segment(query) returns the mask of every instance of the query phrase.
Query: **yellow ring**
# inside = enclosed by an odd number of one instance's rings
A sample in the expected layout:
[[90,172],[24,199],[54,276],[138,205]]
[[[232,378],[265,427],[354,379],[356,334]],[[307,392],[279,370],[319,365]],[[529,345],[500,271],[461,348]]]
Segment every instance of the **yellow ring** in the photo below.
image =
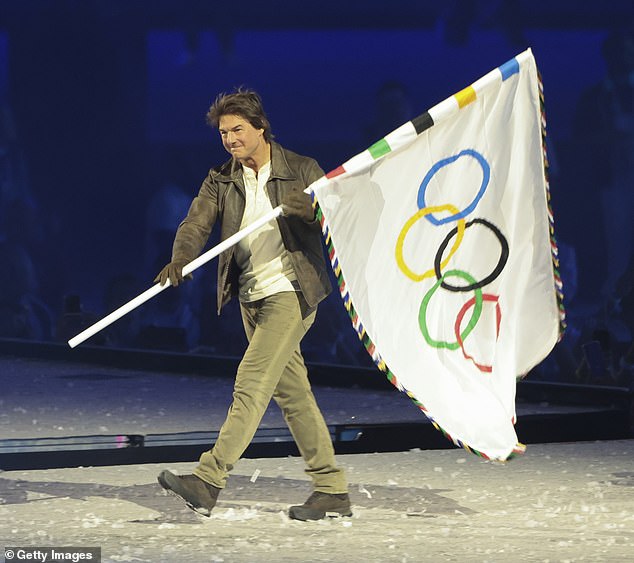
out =
[[[422,274],[418,274],[409,268],[405,262],[403,256],[403,248],[405,239],[410,229],[420,218],[430,214],[443,211],[447,211],[452,214],[456,214],[460,211],[451,204],[447,204],[439,206],[425,207],[417,211],[404,225],[397,240],[395,251],[395,255],[397,263],[402,272],[409,278],[416,282],[418,282],[430,277],[435,276],[435,272],[433,268],[426,271]],[[465,229],[465,220],[462,218],[457,221],[457,233],[454,243],[445,260],[440,263],[441,270],[445,267],[462,242]]]

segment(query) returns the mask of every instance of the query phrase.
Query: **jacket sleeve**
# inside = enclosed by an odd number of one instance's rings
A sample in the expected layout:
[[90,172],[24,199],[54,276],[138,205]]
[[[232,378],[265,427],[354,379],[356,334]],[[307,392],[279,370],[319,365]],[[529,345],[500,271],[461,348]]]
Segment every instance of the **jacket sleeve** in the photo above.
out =
[[203,182],[198,194],[192,202],[187,215],[177,229],[172,251],[172,260],[184,260],[188,262],[196,258],[201,252],[207,242],[217,217],[218,211],[218,185],[212,178],[210,173]]

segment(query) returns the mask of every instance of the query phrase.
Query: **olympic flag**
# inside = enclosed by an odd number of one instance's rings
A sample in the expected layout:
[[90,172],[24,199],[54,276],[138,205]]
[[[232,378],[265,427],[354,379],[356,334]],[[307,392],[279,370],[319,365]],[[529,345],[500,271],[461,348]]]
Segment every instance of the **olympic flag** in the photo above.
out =
[[389,134],[309,187],[344,303],[356,330],[377,365],[398,388],[407,393],[436,426],[456,444],[488,459],[505,460],[525,450],[514,432],[516,382],[549,353],[564,330],[564,315],[546,172],[545,125],[541,103],[541,86],[532,52],[528,50]]

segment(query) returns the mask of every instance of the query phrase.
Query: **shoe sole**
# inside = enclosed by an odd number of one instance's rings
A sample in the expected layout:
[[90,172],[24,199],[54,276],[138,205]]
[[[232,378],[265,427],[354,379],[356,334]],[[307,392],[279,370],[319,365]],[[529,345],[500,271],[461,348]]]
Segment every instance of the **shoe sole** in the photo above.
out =
[[299,506],[289,508],[289,518],[301,521],[314,521],[323,519],[327,517],[333,518],[342,517],[352,517],[353,513],[350,510],[341,512],[337,511],[320,511],[318,510],[306,508]]
[[158,477],[157,480],[163,489],[168,493],[172,495],[185,502],[186,506],[196,513],[206,517],[210,517],[212,511],[204,507],[197,507],[192,504],[185,498],[179,494],[170,487],[168,482],[167,482],[164,477],[162,472]]

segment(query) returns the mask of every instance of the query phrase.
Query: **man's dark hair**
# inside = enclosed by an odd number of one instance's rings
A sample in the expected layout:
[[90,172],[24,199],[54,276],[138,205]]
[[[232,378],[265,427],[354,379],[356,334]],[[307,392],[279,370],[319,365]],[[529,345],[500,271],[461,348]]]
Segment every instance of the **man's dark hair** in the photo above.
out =
[[264,111],[261,98],[255,91],[242,88],[237,88],[231,93],[222,93],[218,95],[207,113],[206,118],[207,124],[218,129],[220,118],[225,115],[238,115],[247,121],[255,128],[264,130],[264,139],[269,143],[273,137],[270,124]]

